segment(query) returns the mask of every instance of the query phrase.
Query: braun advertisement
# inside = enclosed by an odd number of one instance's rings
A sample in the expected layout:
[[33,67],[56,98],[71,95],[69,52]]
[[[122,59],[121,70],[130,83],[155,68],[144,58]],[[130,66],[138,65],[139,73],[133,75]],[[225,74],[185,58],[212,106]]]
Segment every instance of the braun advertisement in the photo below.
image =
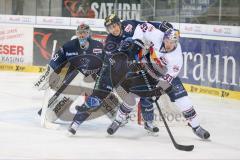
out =
[[183,66],[181,72],[181,76],[183,82],[193,84],[207,86],[211,87],[231,90],[240,91],[240,53],[239,55],[240,47],[240,42],[217,40],[200,39],[192,38],[181,38],[181,41],[184,59]]

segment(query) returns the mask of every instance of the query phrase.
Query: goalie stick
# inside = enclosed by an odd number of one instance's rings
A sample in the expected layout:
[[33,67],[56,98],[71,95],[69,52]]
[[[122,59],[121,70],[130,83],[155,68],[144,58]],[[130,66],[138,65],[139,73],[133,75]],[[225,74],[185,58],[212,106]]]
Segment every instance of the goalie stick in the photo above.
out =
[[[174,138],[171,132],[165,119],[161,110],[157,101],[157,100],[156,98],[155,103],[156,105],[164,123],[165,127],[166,128],[168,133],[175,148],[182,151],[192,151],[194,149],[194,145],[182,145],[177,143]],[[151,90],[151,87],[144,71],[145,70],[141,70],[142,75],[149,90]]]
[[[63,84],[61,86],[49,100],[48,103],[47,108],[51,108],[51,106],[53,103],[66,88],[77,75],[80,71],[78,69],[74,69],[63,82]],[[42,111],[42,107],[38,112],[39,115],[41,115]]]
[[[56,49],[57,41],[58,40],[53,40],[53,47],[51,57],[51,59],[54,57]],[[37,112],[38,114],[39,115],[41,116],[42,112],[42,108]],[[50,92],[48,88],[45,92],[45,95],[49,94]]]
[[48,102],[48,104],[47,108],[50,108],[53,103],[66,88],[77,75],[80,71],[78,69],[74,69],[70,74],[64,81],[62,85],[50,99]]

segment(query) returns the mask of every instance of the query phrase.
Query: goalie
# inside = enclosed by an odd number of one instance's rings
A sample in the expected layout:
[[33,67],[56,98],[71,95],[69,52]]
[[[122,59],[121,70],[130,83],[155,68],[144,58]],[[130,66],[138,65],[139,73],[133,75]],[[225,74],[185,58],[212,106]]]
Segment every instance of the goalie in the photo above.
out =
[[[91,38],[91,32],[90,27],[86,24],[82,23],[77,27],[76,34],[77,38],[67,42],[56,52],[48,65],[46,70],[33,85],[39,90],[46,90],[45,93],[44,103],[42,108],[39,113],[41,116],[41,125],[48,128],[46,125],[49,122],[53,122],[58,119],[60,115],[77,97],[85,92],[83,88],[77,87],[81,90],[76,93],[66,93],[65,95],[64,89],[68,87],[71,82],[75,79],[81,77],[90,77],[90,82],[95,82],[97,75],[101,68],[104,55],[103,51],[103,47],[102,43]],[[68,67],[66,75],[62,81],[60,73],[65,65],[66,67],[68,63]],[[51,96],[50,92],[54,90],[58,90],[53,98],[53,101],[48,101]],[[81,82],[78,80],[76,85],[78,86]],[[73,117],[68,117],[69,121],[71,121]],[[59,88],[61,91],[60,93]],[[48,103],[51,102],[51,104]]]

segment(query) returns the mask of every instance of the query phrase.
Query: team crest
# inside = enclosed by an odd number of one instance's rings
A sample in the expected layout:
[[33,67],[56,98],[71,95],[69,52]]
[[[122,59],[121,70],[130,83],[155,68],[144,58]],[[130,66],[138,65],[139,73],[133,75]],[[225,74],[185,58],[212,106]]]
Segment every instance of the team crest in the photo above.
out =
[[133,28],[134,27],[130,24],[128,24],[125,28],[124,30],[127,32],[132,32]]
[[179,66],[174,65],[173,67],[173,71],[176,72],[178,72],[180,70],[179,67]]
[[96,48],[94,48],[93,51],[93,53],[97,54],[101,54],[102,53],[102,49]]

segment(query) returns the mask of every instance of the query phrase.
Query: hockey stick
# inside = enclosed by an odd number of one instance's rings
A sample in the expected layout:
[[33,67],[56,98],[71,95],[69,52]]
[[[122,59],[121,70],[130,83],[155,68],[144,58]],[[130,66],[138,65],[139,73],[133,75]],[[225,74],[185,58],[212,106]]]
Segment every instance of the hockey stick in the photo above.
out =
[[[165,119],[161,110],[157,101],[158,100],[155,100],[155,104],[156,104],[161,117],[162,117],[163,123],[164,121],[165,128],[166,128],[168,133],[175,148],[179,150],[186,151],[192,151],[194,149],[194,145],[182,145],[177,143],[174,138],[171,132]],[[150,91],[151,89],[151,87],[144,71],[145,70],[141,70],[142,75],[147,86]]]
[[165,127],[166,128],[169,135],[173,144],[174,144],[174,147],[179,150],[186,151],[192,151],[194,149],[194,145],[182,145],[177,143],[174,138],[171,132],[165,119],[161,110],[157,101],[155,101],[155,103],[158,109],[160,116],[161,116],[164,123]]
[[50,99],[48,103],[48,107],[46,108],[50,108],[50,107],[53,103],[66,88],[77,75],[80,71],[78,69],[74,69],[76,70],[73,70],[70,74],[64,81],[62,85]]
[[[54,56],[54,54],[56,50],[57,40],[53,40],[53,47],[51,56],[51,60]],[[42,108],[37,112],[39,116],[40,115],[42,114]],[[45,95],[49,94],[50,92],[48,88],[45,92]]]

